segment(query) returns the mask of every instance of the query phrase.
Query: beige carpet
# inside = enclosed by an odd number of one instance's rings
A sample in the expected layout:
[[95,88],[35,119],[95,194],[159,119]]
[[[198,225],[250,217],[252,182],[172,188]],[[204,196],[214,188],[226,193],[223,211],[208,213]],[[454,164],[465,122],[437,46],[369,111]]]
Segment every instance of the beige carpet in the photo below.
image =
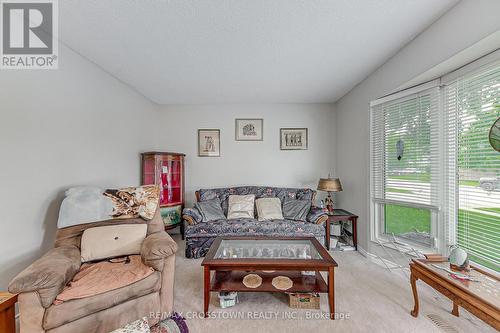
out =
[[[495,330],[462,309],[460,319],[450,315],[451,303],[441,297],[436,299],[430,288],[419,282],[421,310],[418,318],[411,317],[409,313],[413,306],[413,299],[409,283],[403,275],[392,273],[371,262],[356,252],[336,252],[332,255],[339,265],[335,274],[335,299],[337,312],[349,315],[348,319],[334,321],[327,319],[310,319],[311,316],[320,316],[328,311],[327,297],[321,296],[321,310],[295,310],[288,307],[286,295],[277,293],[239,293],[239,305],[226,309],[221,309],[218,303],[217,293],[212,293],[210,310],[215,318],[204,319],[200,318],[203,308],[203,276],[200,264],[203,259],[186,259],[184,255],[184,243],[176,234],[174,238],[180,246],[177,255],[175,278],[175,302],[174,309],[186,317],[191,332],[197,333],[222,332],[271,332],[275,333],[316,332],[442,332],[425,315],[436,314],[442,318],[459,332],[496,332]],[[234,319],[228,317],[237,315],[244,317]],[[284,318],[286,313],[293,319]]]

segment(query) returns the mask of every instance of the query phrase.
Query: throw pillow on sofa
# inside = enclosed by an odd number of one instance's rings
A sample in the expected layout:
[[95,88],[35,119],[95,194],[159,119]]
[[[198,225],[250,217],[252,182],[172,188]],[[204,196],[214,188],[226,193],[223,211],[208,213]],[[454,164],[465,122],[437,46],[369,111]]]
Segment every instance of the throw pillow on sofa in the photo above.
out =
[[257,210],[258,220],[263,221],[277,219],[283,219],[281,204],[281,200],[278,198],[260,198],[255,201]]
[[249,195],[230,195],[228,201],[228,214],[227,219],[247,218],[254,218],[254,210],[255,194]]
[[283,215],[285,219],[293,220],[298,221],[306,221],[311,205],[311,200],[300,200],[296,199],[286,198],[283,203]]
[[114,225],[90,228],[84,231],[81,240],[81,261],[85,262],[141,253],[141,245],[146,236],[147,228],[147,224],[124,224],[120,225]]
[[215,197],[215,199],[195,203],[195,208],[199,211],[202,216],[202,222],[214,221],[215,220],[226,219],[226,218],[222,209],[221,203],[219,199]]

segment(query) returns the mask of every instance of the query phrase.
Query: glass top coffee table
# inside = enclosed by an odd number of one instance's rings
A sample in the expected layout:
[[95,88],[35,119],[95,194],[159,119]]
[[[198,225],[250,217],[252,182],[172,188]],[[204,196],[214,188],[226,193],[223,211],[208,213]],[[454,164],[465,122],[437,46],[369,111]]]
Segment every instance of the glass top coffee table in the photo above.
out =
[[[227,237],[217,237],[201,264],[204,268],[204,313],[207,318],[211,291],[265,292],[306,293],[327,293],[330,307],[330,318],[334,320],[334,268],[339,266],[315,237],[298,237],[294,238],[274,237]],[[285,290],[276,288],[273,284],[273,279],[278,276],[288,277],[292,282],[291,287]],[[249,274],[257,274],[262,280],[259,286],[252,288],[246,287],[242,280]],[[327,283],[319,272],[328,271]],[[215,271],[211,280],[211,271]]]

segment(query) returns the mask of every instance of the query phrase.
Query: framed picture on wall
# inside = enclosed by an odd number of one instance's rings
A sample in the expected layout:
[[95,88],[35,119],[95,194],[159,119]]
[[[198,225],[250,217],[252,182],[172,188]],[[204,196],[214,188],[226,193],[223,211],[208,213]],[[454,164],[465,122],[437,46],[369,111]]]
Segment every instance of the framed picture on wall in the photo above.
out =
[[235,141],[263,141],[263,119],[236,119],[235,124]]
[[280,150],[307,150],[308,146],[308,128],[280,128]]
[[198,156],[203,157],[220,157],[220,129],[198,129]]

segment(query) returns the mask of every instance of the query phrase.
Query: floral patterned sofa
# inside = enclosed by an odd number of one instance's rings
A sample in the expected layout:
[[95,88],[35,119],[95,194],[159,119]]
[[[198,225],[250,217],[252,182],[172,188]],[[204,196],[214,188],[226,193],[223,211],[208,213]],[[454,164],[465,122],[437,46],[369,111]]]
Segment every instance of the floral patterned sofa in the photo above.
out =
[[184,208],[183,213],[183,218],[186,224],[185,233],[187,258],[199,258],[205,256],[217,236],[284,236],[288,237],[307,236],[314,236],[324,245],[325,230],[324,223],[327,219],[327,214],[319,208],[314,206],[315,191],[310,189],[286,188],[254,186],[243,186],[238,187],[211,189],[202,189],[196,192],[197,201],[204,201],[216,198],[220,199],[223,211],[226,217],[228,210],[228,200],[230,195],[242,195],[255,194],[256,199],[264,197],[278,197],[283,202],[286,197],[303,200],[311,200],[311,207],[305,222],[288,220],[275,220],[260,222],[256,219],[247,218],[233,219],[225,219],[203,222],[200,212],[195,208]]

